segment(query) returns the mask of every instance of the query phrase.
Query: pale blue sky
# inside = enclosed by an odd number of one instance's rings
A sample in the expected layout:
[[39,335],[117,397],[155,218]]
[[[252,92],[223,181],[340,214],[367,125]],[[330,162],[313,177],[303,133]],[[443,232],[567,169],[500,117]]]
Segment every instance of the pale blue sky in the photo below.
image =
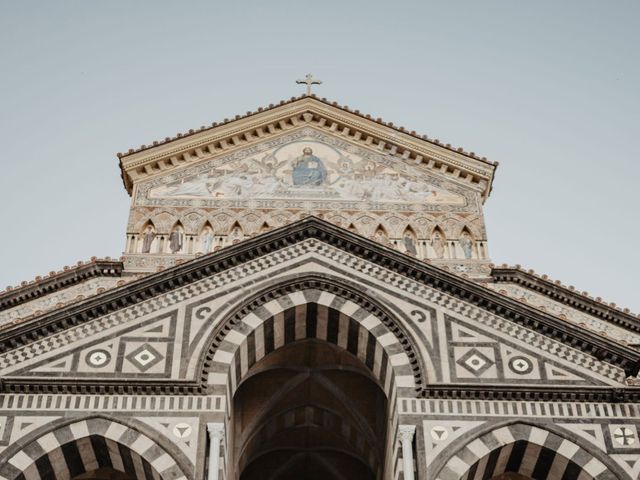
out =
[[4,149],[0,187],[3,233],[0,237],[0,289],[93,256],[119,256],[123,250],[129,199],[122,186],[115,153],[302,93],[294,81],[310,71],[324,81],[317,94],[501,162],[486,209],[490,253],[495,263],[518,263],[640,313],[637,273],[640,269],[639,163],[640,115],[640,1],[515,1],[381,2],[368,1],[174,2],[5,1],[0,1],[0,140]]

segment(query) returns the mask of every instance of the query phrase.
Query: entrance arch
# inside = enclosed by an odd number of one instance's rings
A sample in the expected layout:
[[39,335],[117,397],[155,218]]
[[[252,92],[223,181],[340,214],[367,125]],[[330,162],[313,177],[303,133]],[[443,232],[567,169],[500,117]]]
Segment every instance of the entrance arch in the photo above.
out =
[[[387,438],[384,454],[384,478],[394,478],[398,462],[397,433],[398,421],[396,400],[399,393],[414,395],[422,382],[419,360],[413,350],[412,343],[404,333],[403,328],[392,320],[373,302],[331,284],[308,280],[301,284],[284,286],[262,294],[252,302],[238,309],[238,313],[218,326],[203,365],[209,385],[215,391],[226,394],[229,413],[235,393],[255,365],[268,355],[287,345],[306,340],[315,340],[328,343],[357,358],[383,391],[387,401]],[[229,430],[231,417],[226,418],[225,443],[231,445]],[[227,458],[225,463],[233,468],[234,460]],[[240,478],[236,471],[233,478]]]
[[612,470],[613,466],[607,465],[577,444],[550,431],[539,427],[522,423],[516,423],[497,428],[469,442],[452,456],[436,476],[437,480],[528,480],[532,479],[541,480],[615,480],[619,478]]
[[311,339],[290,343],[268,354],[251,368],[234,395],[233,412],[231,423],[233,464],[237,466],[239,479],[244,480],[279,480],[291,478],[304,478],[310,480],[373,480],[382,478],[385,449],[387,406],[386,395],[363,363],[348,352],[326,341]]
[[72,422],[55,428],[20,447],[11,448],[0,465],[0,478],[8,480],[73,480],[109,478],[115,480],[187,480],[187,475],[172,456],[157,443],[146,435],[123,424],[102,418],[96,417]]

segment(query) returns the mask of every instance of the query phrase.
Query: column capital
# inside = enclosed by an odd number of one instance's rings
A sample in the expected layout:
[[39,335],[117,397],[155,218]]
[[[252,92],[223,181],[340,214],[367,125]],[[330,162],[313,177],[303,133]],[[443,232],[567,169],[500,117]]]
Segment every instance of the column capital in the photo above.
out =
[[398,430],[399,432],[399,436],[401,441],[413,441],[414,436],[416,431],[416,426],[414,425],[400,425]]
[[213,440],[215,439],[220,440],[224,437],[225,428],[223,423],[217,422],[208,422],[207,425],[207,430],[209,434],[210,439]]

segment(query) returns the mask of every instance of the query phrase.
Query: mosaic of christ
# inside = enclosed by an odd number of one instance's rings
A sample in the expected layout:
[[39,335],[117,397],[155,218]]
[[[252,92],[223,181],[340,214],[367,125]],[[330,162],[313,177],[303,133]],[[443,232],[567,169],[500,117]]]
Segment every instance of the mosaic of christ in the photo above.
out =
[[385,165],[350,154],[344,153],[333,147],[316,141],[296,141],[272,150],[263,152],[254,157],[230,162],[194,176],[153,188],[149,192],[149,198],[261,198],[332,199],[350,201],[397,202],[464,205],[464,197],[437,187],[406,173],[401,173]]

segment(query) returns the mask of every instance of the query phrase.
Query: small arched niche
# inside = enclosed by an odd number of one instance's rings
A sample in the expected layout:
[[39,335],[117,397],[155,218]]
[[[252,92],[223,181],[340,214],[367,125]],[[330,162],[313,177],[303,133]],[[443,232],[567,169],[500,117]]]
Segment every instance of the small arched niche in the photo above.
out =
[[409,224],[405,229],[402,235],[402,242],[404,249],[405,253],[414,256],[418,256],[418,249],[417,235],[414,229]]
[[432,257],[438,259],[447,258],[447,244],[446,237],[443,230],[438,226],[436,225],[433,229],[431,234],[429,243]]
[[236,220],[231,226],[229,231],[228,238],[230,244],[235,244],[239,242],[244,239],[244,231],[241,225]]
[[259,234],[265,233],[271,230],[271,228],[267,222],[265,220],[261,226],[258,232]]
[[168,240],[167,247],[169,252],[175,254],[182,253],[185,245],[185,230],[181,222],[177,221],[172,228]]
[[233,396],[232,435],[233,460],[239,480],[282,480],[301,477],[307,480],[337,480],[341,479],[366,480],[381,479],[383,474],[387,423],[387,402],[386,395],[368,368],[356,356],[329,342],[317,339],[307,339],[288,344],[266,355],[249,370]]
[[373,239],[378,242],[384,245],[390,244],[389,243],[389,236],[385,228],[380,224],[378,224],[378,225],[374,231]]
[[139,253],[152,253],[157,246],[157,231],[155,226],[150,219],[144,223],[140,232],[139,237]]
[[203,253],[209,253],[213,250],[215,237],[213,228],[209,221],[206,221],[199,233],[198,238],[198,244],[197,251]]
[[467,259],[471,259],[475,257],[475,241],[473,236],[469,229],[465,226],[460,233],[459,244],[462,254],[462,258]]

